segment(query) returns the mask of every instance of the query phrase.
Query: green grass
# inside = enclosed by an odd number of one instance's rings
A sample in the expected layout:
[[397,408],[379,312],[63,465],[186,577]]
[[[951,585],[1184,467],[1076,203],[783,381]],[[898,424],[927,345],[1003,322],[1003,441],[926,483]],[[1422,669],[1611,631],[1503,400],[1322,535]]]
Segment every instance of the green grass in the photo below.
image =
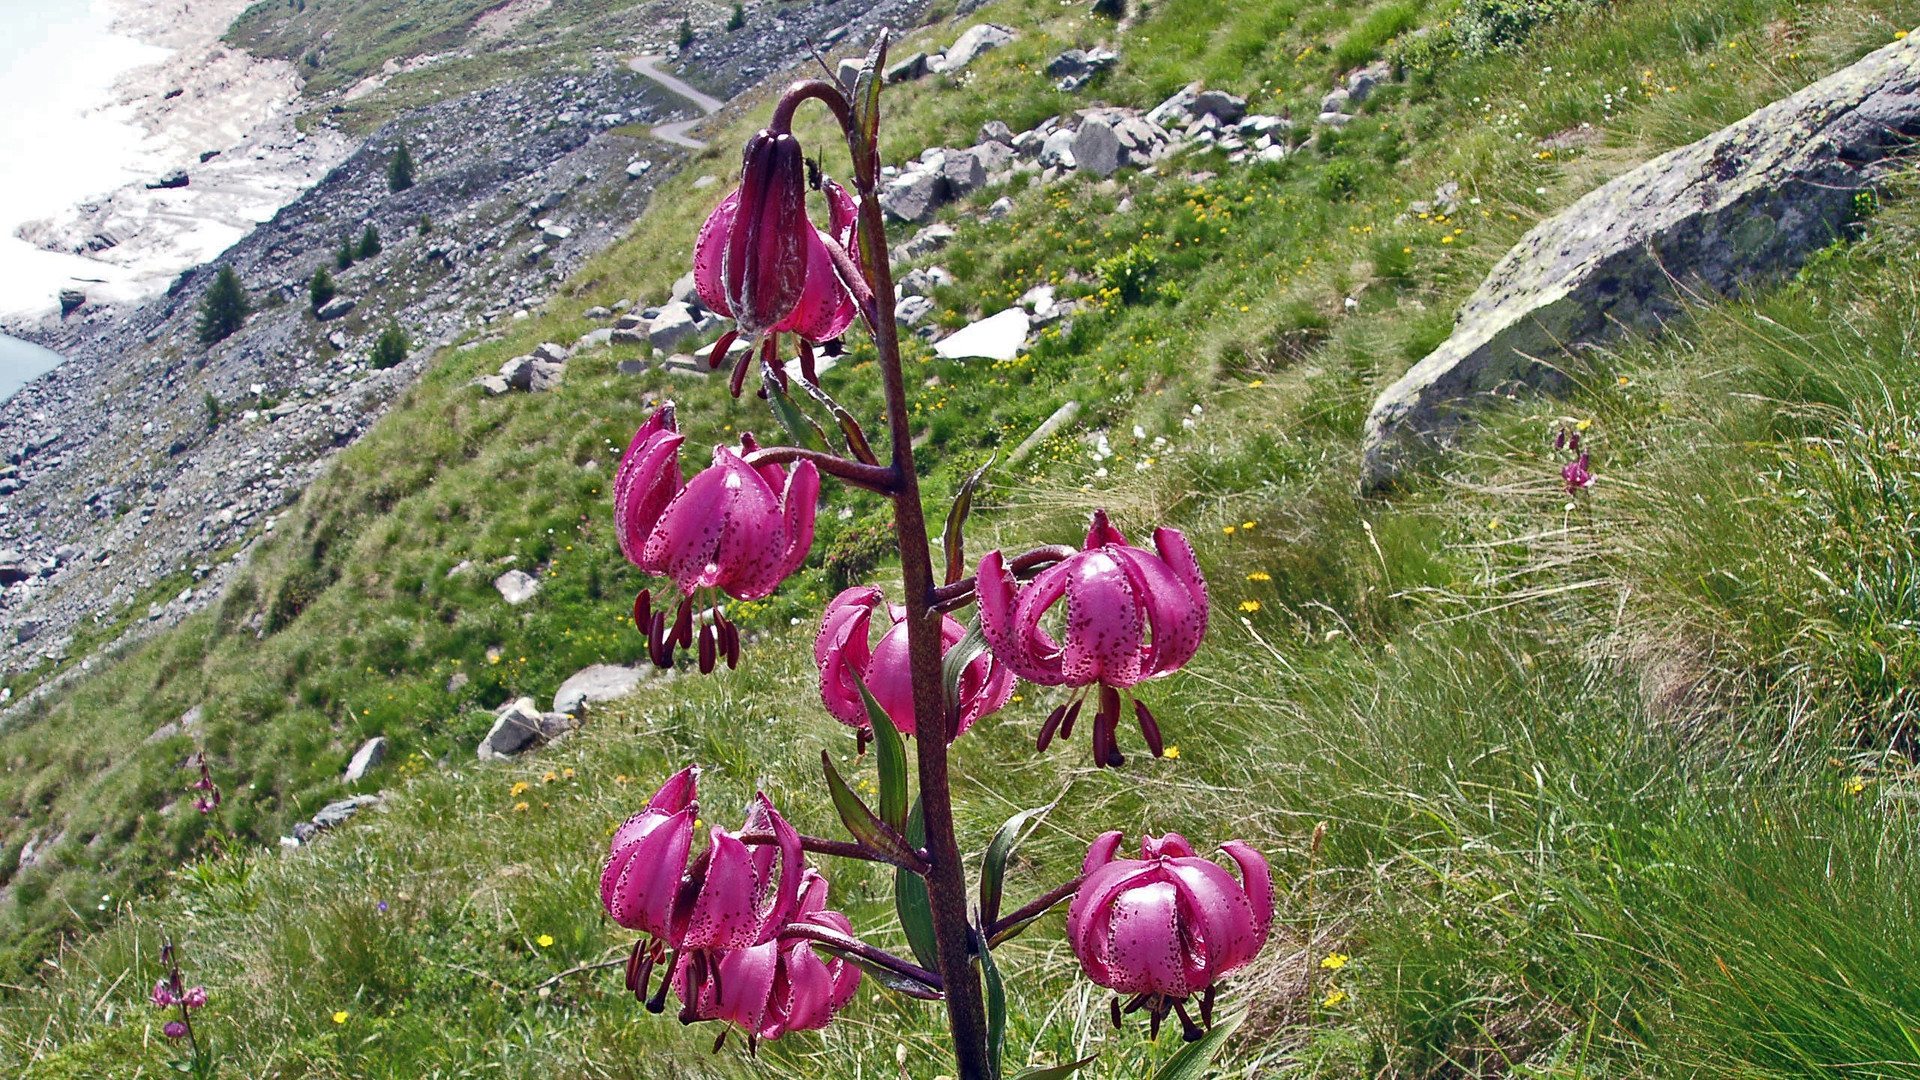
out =
[[[1013,190],[1016,212],[1002,223],[969,222],[938,260],[960,278],[937,298],[946,323],[999,309],[1042,278],[1090,304],[1073,327],[1008,365],[909,359],[931,501],[1066,400],[1084,403],[1083,426],[994,480],[969,547],[1072,539],[1096,505],[1134,534],[1168,521],[1193,535],[1217,605],[1209,641],[1189,670],[1146,691],[1180,756],[1095,772],[1079,740],[1037,758],[1030,742],[1054,695],[1032,689],[955,746],[963,846],[975,854],[1012,809],[1058,800],[1009,885],[1022,898],[1068,873],[1097,831],[1177,828],[1205,847],[1238,835],[1271,854],[1283,892],[1276,942],[1236,988],[1254,1018],[1228,1055],[1228,1076],[1918,1076],[1910,703],[1916,659],[1914,339],[1920,287],[1909,256],[1920,218],[1902,189],[1867,227],[1787,285],[1598,358],[1566,401],[1516,400],[1392,501],[1355,502],[1357,424],[1376,390],[1445,335],[1451,310],[1527,225],[1600,179],[1841,65],[1920,17],[1912,3],[1750,3],[1621,3],[1545,26],[1514,52],[1448,53],[1279,166],[1245,170],[1199,155],[1156,176]],[[599,915],[592,886],[606,835],[672,767],[698,759],[717,819],[762,787],[809,832],[832,831],[815,764],[826,747],[857,772],[847,733],[818,709],[804,650],[835,575],[870,558],[876,503],[833,492],[809,569],[771,600],[734,611],[756,639],[739,673],[658,681],[533,759],[478,768],[470,755],[491,706],[518,693],[544,694],[578,665],[640,655],[625,609],[641,582],[606,535],[610,466],[653,398],[672,393],[695,446],[771,425],[709,383],[615,377],[617,353],[577,360],[555,394],[484,399],[463,383],[540,340],[571,341],[589,304],[663,296],[717,187],[696,191],[769,104],[758,97],[717,120],[714,150],[669,183],[630,237],[585,268],[547,314],[471,351],[450,353],[293,508],[219,609],[132,651],[0,737],[7,865],[29,835],[66,831],[51,860],[9,878],[0,1059],[35,1076],[130,1075],[160,1058],[140,988],[162,929],[182,937],[232,1074],[251,1076],[872,1076],[939,1072],[936,1013],[872,990],[828,1033],[709,1057],[711,1035],[643,1015],[609,972],[534,985],[627,944]],[[1387,52],[1403,5],[1278,4],[1230,11],[1170,0],[1141,21],[1097,95],[1145,106],[1200,73],[1269,107],[1315,103],[1349,41]],[[898,92],[889,153],[970,142],[981,118],[1033,121],[1060,108],[1034,64],[1105,31],[1056,5],[1005,3],[978,12],[1026,35],[970,67],[965,93],[938,77]],[[1075,978],[1054,917],[1002,958],[1016,973],[1013,1055],[1044,1062],[1101,1050],[1096,1078],[1142,1077],[1173,1048],[1107,1029],[1103,996]],[[287,858],[247,852],[332,797],[352,747],[375,732],[393,740],[386,808]],[[206,746],[229,797],[217,821],[174,810],[190,738],[142,746],[147,731],[204,701]],[[887,887],[877,874],[834,867],[835,901],[880,944],[898,943]],[[1600,482],[1571,501],[1561,489],[1551,430],[1582,420]],[[876,402],[870,348],[857,341],[830,387],[858,409]],[[1454,220],[1398,216],[1447,178],[1478,200]],[[487,584],[512,561],[543,573],[540,599],[510,610]],[[1587,121],[1604,131],[1599,148],[1541,158],[1535,140]],[[1146,285],[1108,296],[1122,251]],[[1116,456],[1094,463],[1080,434],[1105,427]]]

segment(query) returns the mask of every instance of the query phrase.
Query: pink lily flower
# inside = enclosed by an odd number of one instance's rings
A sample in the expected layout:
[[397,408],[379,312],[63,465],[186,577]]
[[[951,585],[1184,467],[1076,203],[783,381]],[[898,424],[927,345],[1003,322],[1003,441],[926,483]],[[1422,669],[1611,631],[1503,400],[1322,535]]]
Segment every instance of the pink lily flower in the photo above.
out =
[[[795,916],[805,861],[798,835],[763,796],[758,794],[740,833],[711,827],[707,849],[689,859],[697,816],[697,767],[690,767],[670,778],[642,810],[618,828],[610,841],[610,856],[601,878],[602,905],[617,924],[649,935],[635,946],[628,968],[628,986],[644,999],[652,968],[669,951],[739,950],[766,942]],[[775,842],[749,845],[740,838],[744,833],[771,833]],[[666,983],[663,979],[660,995],[648,1007],[663,1006]]]
[[160,1008],[172,1007],[180,1002],[180,997],[175,993],[169,979],[163,978],[157,982],[150,996],[150,1000],[153,1005]]
[[[881,589],[855,586],[842,592],[828,604],[814,648],[824,706],[835,718],[866,733],[870,721],[858,688],[862,681],[900,733],[911,735],[916,731],[905,607],[886,604]],[[955,693],[960,707],[949,741],[1008,703],[1015,679],[1006,664],[985,651],[964,669]],[[942,616],[942,652],[950,650],[966,636],[965,626],[951,616]],[[888,626],[876,645],[869,642],[874,611],[885,611]]]
[[163,1033],[167,1038],[176,1040],[187,1037],[188,1032],[187,1024],[178,1020],[174,1020],[166,1023],[163,1027]]
[[[811,546],[820,484],[818,470],[811,462],[800,462],[789,475],[779,465],[749,466],[742,455],[757,449],[750,437],[744,437],[741,451],[716,446],[712,465],[682,485],[678,464],[679,436],[669,402],[636,431],[615,478],[615,526],[622,551],[640,570],[674,579],[684,597],[670,625],[665,610],[653,611],[650,590],[638,594],[634,614],[636,625],[648,636],[650,656],[659,667],[671,667],[674,648],[695,645],[693,594],[701,590],[719,590],[744,601],[766,597],[803,562]],[[698,639],[701,671],[711,672],[720,657],[737,667],[740,641],[737,628],[725,619],[716,600],[706,605],[712,618],[701,622]]]
[[[1210,1026],[1213,997],[1218,980],[1249,963],[1264,947],[1271,929],[1273,905],[1270,871],[1265,858],[1240,840],[1227,841],[1221,848],[1240,868],[1241,881],[1211,861],[1196,857],[1191,844],[1177,832],[1143,839],[1141,860],[1115,858],[1123,834],[1115,830],[1097,837],[1083,863],[1084,880],[1068,909],[1068,941],[1089,980],[1123,995],[1134,995],[1123,1011],[1149,1010],[1153,1036],[1169,1010],[1177,1013],[1189,1042],[1202,1032],[1185,1010],[1186,1000],[1201,994],[1201,1022]],[[1122,1010],[1116,997],[1112,1015],[1117,1028]]]
[[[1154,534],[1156,553],[1132,546],[1100,510],[1095,512],[1084,550],[1045,570],[1024,587],[1018,586],[998,550],[982,558],[976,579],[982,630],[995,655],[1021,677],[1040,685],[1099,686],[1099,705],[1093,737],[1096,765],[1124,765],[1115,737],[1120,715],[1120,691],[1175,671],[1190,660],[1204,636],[1208,615],[1207,588],[1190,545],[1179,531],[1161,527]],[[1049,715],[1036,743],[1043,752],[1058,729],[1062,738],[1069,737],[1083,698],[1078,696]],[[1151,712],[1136,697],[1133,710],[1152,754],[1160,757],[1164,742]],[[1049,609],[1065,598],[1065,642],[1056,639],[1043,624]]]
[[[851,999],[862,977],[857,966],[837,957],[824,961],[807,940],[774,938],[754,946],[720,953],[690,952],[683,955],[672,979],[675,992],[684,1005],[679,1018],[685,1023],[719,1019],[744,1030],[751,1046],[759,1040],[776,1040],[790,1032],[822,1029]],[[825,909],[827,884],[817,871],[808,868],[793,922],[821,926],[851,935],[851,923],[843,914]]]
[[196,1009],[204,1006],[209,998],[204,987],[196,986],[188,989],[180,999],[182,1004],[189,1009]]
[[[843,335],[856,314],[855,302],[834,261],[829,242],[850,253],[855,247],[857,208],[846,190],[829,179],[820,184],[829,208],[829,230],[821,231],[806,217],[803,185],[797,211],[786,203],[786,188],[782,182],[779,214],[763,211],[758,227],[743,226],[743,208],[750,196],[755,145],[750,142],[741,187],[723,199],[706,220],[696,240],[694,271],[696,291],[707,308],[736,319],[736,329],[722,336],[709,352],[709,368],[717,368],[735,339],[743,338],[760,349],[770,371],[779,371],[775,338],[783,332],[798,336],[804,371],[812,378],[812,346]],[[742,305],[743,285],[762,280],[760,296],[775,298],[760,312]],[[737,397],[755,350],[750,348],[736,366],[729,388]],[[771,136],[762,131],[764,138],[793,140],[791,136]],[[751,262],[758,273],[748,272],[744,264]]]

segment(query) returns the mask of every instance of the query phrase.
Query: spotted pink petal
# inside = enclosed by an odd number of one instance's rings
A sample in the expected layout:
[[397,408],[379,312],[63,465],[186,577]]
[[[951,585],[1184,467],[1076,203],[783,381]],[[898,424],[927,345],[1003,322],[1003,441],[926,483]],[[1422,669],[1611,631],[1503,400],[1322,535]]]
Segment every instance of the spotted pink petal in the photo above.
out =
[[710,828],[709,848],[690,867],[686,881],[692,900],[676,904],[670,941],[674,947],[685,949],[741,949],[758,943],[754,940],[759,927],[756,912],[757,884],[753,868],[753,857],[747,846],[725,830],[715,827]]
[[806,274],[804,286],[795,305],[786,318],[773,328],[775,332],[792,332],[814,343],[825,342],[841,335],[852,322],[854,311],[852,298],[839,276],[833,260],[817,231],[809,225],[806,246]]
[[859,728],[868,727],[868,718],[855,678],[864,676],[871,654],[869,631],[873,606],[883,602],[881,590],[870,586],[856,586],[843,591],[828,603],[814,648],[814,659],[819,670],[822,700],[829,713],[843,723]]
[[1251,906],[1258,940],[1254,951],[1264,946],[1269,937],[1274,914],[1274,902],[1270,867],[1264,856],[1242,841],[1230,839],[1220,847],[1239,867],[1243,880],[1243,888]]
[[[736,560],[729,564],[722,586],[730,595],[742,600],[757,600],[769,595],[804,563],[812,545],[820,486],[818,469],[811,461],[802,461],[795,466],[774,502],[775,515],[766,534],[771,538],[765,547],[740,546]],[[756,495],[754,506],[761,505]]]
[[666,507],[682,486],[677,455],[683,438],[676,429],[673,405],[669,402],[661,406],[636,432],[621,460],[614,483],[616,535],[624,556],[637,564],[646,540]]
[[693,823],[698,813],[697,806],[690,805],[670,816],[647,810],[628,823],[632,825],[640,818],[653,818],[649,826],[614,850],[602,875],[601,888],[603,906],[618,925],[666,939],[672,935],[672,911],[692,846]]
[[725,247],[739,209],[740,191],[737,187],[726,196],[704,222],[696,240],[693,270],[697,295],[705,306],[724,317],[733,317],[733,311],[727,299],[724,277]]

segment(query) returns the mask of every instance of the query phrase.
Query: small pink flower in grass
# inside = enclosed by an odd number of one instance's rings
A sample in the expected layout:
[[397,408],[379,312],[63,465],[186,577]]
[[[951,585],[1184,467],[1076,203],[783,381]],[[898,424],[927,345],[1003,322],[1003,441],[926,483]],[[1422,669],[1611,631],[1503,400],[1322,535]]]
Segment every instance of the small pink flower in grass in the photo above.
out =
[[184,1038],[188,1035],[188,1027],[184,1022],[177,1020],[166,1022],[163,1028],[163,1033],[167,1038],[176,1040]]
[[[649,935],[636,945],[629,964],[628,982],[636,997],[644,999],[653,966],[671,951],[741,949],[764,943],[794,916],[805,862],[799,837],[762,794],[756,798],[740,833],[710,827],[708,848],[692,856],[694,824],[699,812],[695,798],[698,770],[691,766],[670,778],[644,809],[619,827],[611,838],[609,859],[601,877],[602,905],[617,924]],[[739,838],[744,833],[771,833],[775,843],[748,845]],[[656,1013],[664,1007],[665,979],[660,994],[647,1004]]]
[[[869,717],[859,691],[862,682],[899,731],[910,736],[916,731],[911,668],[904,607],[886,604],[880,589],[862,586],[845,590],[828,603],[814,648],[823,702],[834,718],[863,731],[869,730]],[[1007,665],[985,651],[964,669],[956,693],[959,710],[950,739],[962,734],[978,720],[1002,708],[1011,697],[1015,679]],[[966,629],[957,619],[942,615],[942,652],[953,649],[965,636]],[[876,644],[869,641],[875,611],[884,612],[887,627]]]
[[1588,452],[1582,451],[1576,459],[1563,465],[1561,474],[1566,491],[1571,494],[1590,488],[1596,478],[1590,468],[1590,456]]
[[[1111,1005],[1116,1028],[1122,1013],[1148,1009],[1153,1037],[1169,1011],[1179,1016],[1187,1040],[1197,1039],[1210,1020],[1218,980],[1249,963],[1263,949],[1271,929],[1273,905],[1269,866],[1263,856],[1239,840],[1228,841],[1221,849],[1240,867],[1241,881],[1216,864],[1196,856],[1190,843],[1177,833],[1143,839],[1141,860],[1115,858],[1123,835],[1116,830],[1097,837],[1082,865],[1086,878],[1069,906],[1067,929],[1069,943],[1089,980],[1132,999],[1123,1007],[1117,997]],[[1200,1024],[1187,1012],[1187,1001],[1199,995]]]
[[[1161,527],[1154,534],[1156,553],[1133,546],[1096,510],[1083,550],[1041,572],[1029,585],[1018,586],[999,552],[990,552],[979,564],[977,586],[982,630],[995,655],[1022,678],[1043,685],[1098,688],[1099,701],[1093,736],[1095,764],[1102,767],[1125,764],[1115,738],[1121,711],[1121,691],[1180,669],[1194,654],[1205,634],[1208,616],[1207,588],[1190,545],[1179,531]],[[1085,695],[1079,695],[1047,717],[1036,743],[1043,752],[1057,732],[1068,738]],[[1160,730],[1150,711],[1136,697],[1133,709],[1152,754],[1164,752]],[[1063,641],[1047,628],[1048,613],[1064,598]]]
[[150,1001],[155,1007],[168,1008],[180,1003],[180,999],[168,979],[163,978],[157,982],[150,996]]
[[194,1009],[202,1007],[207,1003],[208,995],[204,987],[197,986],[188,988],[180,1000],[188,1009]]
[[[742,1029],[751,1045],[759,1040],[777,1040],[789,1032],[821,1029],[850,1001],[860,982],[860,970],[841,958],[823,960],[807,940],[774,938],[754,946],[726,952],[684,952],[672,977],[674,991],[683,1004],[679,1019],[684,1023],[719,1019]],[[818,872],[808,868],[792,923],[815,925],[852,936],[851,923],[843,914],[825,909],[827,885]]]
[[667,609],[654,610],[650,589],[637,596],[633,619],[648,639],[650,657],[660,667],[671,667],[675,649],[696,644],[694,595],[707,592],[710,617],[698,620],[699,669],[709,673],[723,657],[730,668],[739,663],[739,629],[723,617],[715,591],[743,600],[765,598],[804,561],[812,543],[820,482],[818,470],[811,462],[799,462],[790,475],[778,465],[749,466],[743,457],[758,447],[746,436],[740,451],[716,446],[711,466],[682,484],[677,455],[683,438],[676,429],[672,404],[666,403],[636,431],[615,478],[615,525],[622,551],[640,570],[673,578],[683,597],[670,623]]
[[193,802],[194,808],[203,814],[209,814],[221,804],[221,791],[212,779],[205,753],[200,753],[199,758],[199,778],[189,785],[189,790],[200,792]]

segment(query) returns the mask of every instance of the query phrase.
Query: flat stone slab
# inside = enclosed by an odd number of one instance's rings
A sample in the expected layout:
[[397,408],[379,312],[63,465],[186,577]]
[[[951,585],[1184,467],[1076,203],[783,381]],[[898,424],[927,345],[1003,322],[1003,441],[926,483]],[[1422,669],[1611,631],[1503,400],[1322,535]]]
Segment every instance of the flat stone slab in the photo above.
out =
[[1565,389],[1567,353],[1633,332],[1650,333],[1686,310],[1688,293],[1727,296],[1792,273],[1815,251],[1831,242],[1853,212],[1854,196],[1889,172],[1892,155],[1920,134],[1920,37],[1909,37],[1877,50],[1851,66],[1694,143],[1664,154],[1593,191],[1565,211],[1539,224],[1497,264],[1461,311],[1453,335],[1379,396],[1365,423],[1361,488],[1369,491],[1389,483],[1412,461],[1450,442],[1476,403],[1496,393],[1527,386],[1551,392]]
[[552,712],[578,716],[588,705],[620,698],[632,693],[652,672],[650,667],[596,664],[583,669],[566,679],[555,691]]
[[1015,359],[1024,343],[1030,326],[1027,312],[1015,306],[968,326],[937,342],[934,351],[944,359],[984,358],[1003,361]]

